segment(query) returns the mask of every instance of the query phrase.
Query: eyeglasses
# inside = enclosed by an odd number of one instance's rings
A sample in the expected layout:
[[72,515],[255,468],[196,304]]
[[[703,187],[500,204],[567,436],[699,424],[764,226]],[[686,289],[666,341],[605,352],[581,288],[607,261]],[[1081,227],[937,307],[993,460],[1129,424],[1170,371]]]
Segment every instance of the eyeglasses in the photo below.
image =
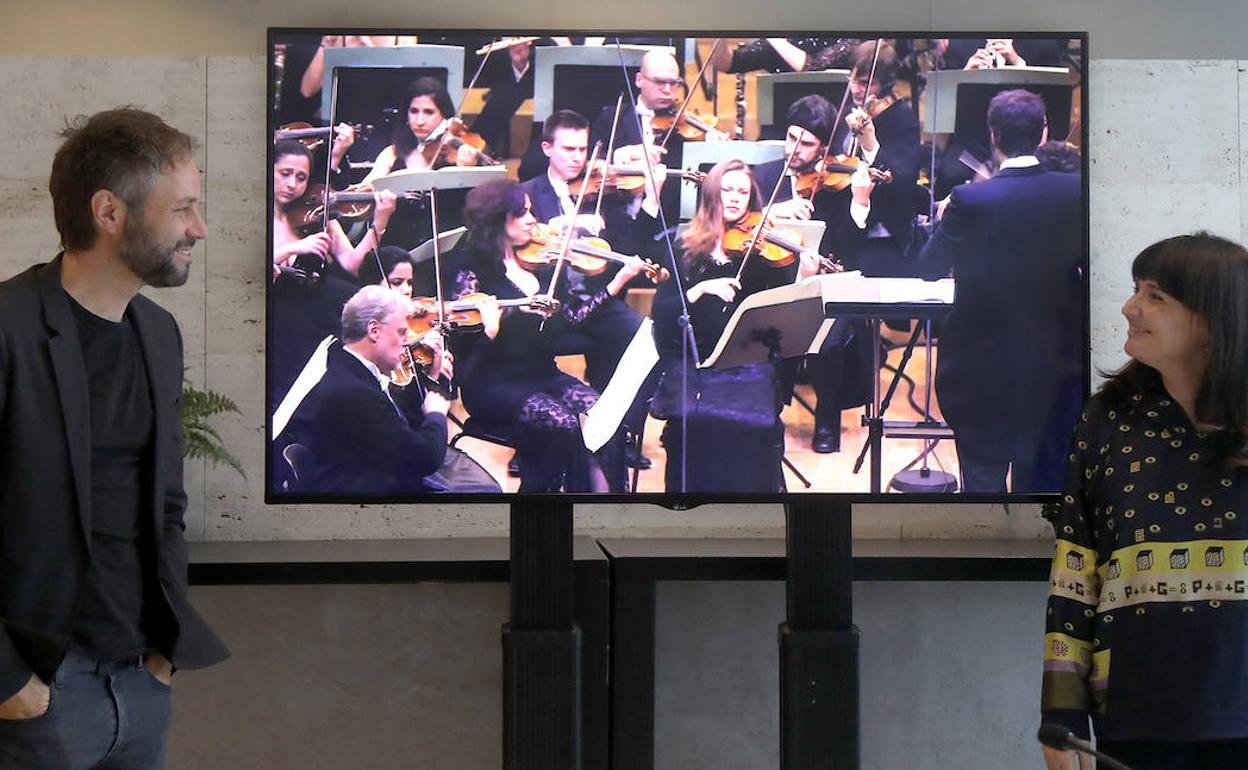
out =
[[655,78],[642,73],[642,77],[647,80],[662,88],[677,88],[685,85],[685,80],[682,78],[669,79],[665,78]]

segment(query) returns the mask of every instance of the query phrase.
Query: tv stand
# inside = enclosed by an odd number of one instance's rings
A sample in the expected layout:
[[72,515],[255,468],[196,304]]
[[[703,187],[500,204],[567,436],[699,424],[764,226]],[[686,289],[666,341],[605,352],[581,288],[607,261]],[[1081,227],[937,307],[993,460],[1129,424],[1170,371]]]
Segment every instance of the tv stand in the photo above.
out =
[[581,766],[582,723],[581,632],[574,622],[573,518],[571,501],[554,498],[515,501],[510,504],[510,620],[502,630],[504,663],[503,767],[507,770],[578,770]]

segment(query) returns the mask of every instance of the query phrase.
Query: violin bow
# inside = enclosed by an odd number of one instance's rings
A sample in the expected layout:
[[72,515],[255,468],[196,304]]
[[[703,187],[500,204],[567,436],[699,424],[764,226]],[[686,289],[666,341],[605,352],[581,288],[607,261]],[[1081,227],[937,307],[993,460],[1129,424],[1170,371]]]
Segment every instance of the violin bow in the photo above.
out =
[[[877,38],[866,88],[864,92],[862,108],[866,112],[866,103],[872,87],[878,61],[880,49],[882,46],[883,38]],[[859,148],[858,134],[855,131],[851,146],[850,155],[856,155]],[[851,71],[851,80],[855,72]]]
[[[603,162],[602,188],[598,195],[595,207],[595,216],[601,217],[601,209],[605,191],[606,175],[610,168],[613,153],[617,134],[619,120],[622,108],[623,93],[617,95],[617,101],[607,148]],[[592,178],[592,163],[586,167],[586,181]]]
[[[445,350],[445,336],[449,329],[449,325],[446,321],[446,306],[445,293],[442,278],[440,236],[436,200],[436,187],[431,187],[429,192],[430,210],[431,215],[435,290],[436,294],[436,319],[433,326],[443,337],[443,350]],[[457,391],[455,383],[449,378],[444,379],[441,375],[436,379],[426,376],[430,384],[449,399],[456,399]]]
[[[575,227],[568,227],[563,235],[563,239],[547,289],[546,294],[547,298],[553,298],[556,285],[565,265],[572,242],[575,237]],[[588,185],[584,185],[576,201],[575,210],[572,217],[572,223],[580,213],[585,199]],[[588,167],[592,168],[598,159],[599,152],[602,148],[600,140],[594,146]],[[545,316],[539,326],[539,332],[543,330],[546,320]]]
[[331,70],[331,92],[329,121],[330,131],[327,143],[323,209],[322,218],[322,230],[328,234],[328,225],[330,218],[330,185],[333,145],[335,137],[332,129],[335,124],[336,110],[339,83],[337,69]]
[[[672,123],[658,147],[665,149],[669,141],[676,130],[681,118],[685,113],[696,90],[686,85],[686,94],[680,107],[673,117]],[[722,38],[716,38],[711,50],[698,73],[697,78],[700,82],[712,60],[719,46],[722,42]]]

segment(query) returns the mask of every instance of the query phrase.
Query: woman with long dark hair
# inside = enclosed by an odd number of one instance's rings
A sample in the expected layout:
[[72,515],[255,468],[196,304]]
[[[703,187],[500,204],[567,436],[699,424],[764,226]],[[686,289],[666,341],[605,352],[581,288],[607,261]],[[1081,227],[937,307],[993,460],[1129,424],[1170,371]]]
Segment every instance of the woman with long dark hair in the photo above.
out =
[[[444,156],[439,154],[431,161],[425,157],[425,148],[437,139],[431,139],[457,111],[442,81],[426,76],[417,79],[406,89],[398,105],[403,117],[395,125],[392,142],[379,153],[363,183],[368,184],[379,178],[405,169],[432,170],[448,165]],[[432,237],[433,227],[427,198],[401,207],[397,210],[383,239],[383,243],[411,250]],[[454,189],[438,192],[439,232],[459,226],[464,197],[463,190]],[[456,165],[471,166],[477,163],[477,151],[465,144],[458,151]]]
[[[602,302],[591,297],[584,302],[564,303],[552,318],[524,307],[500,308],[494,300],[482,302],[483,332],[456,334],[451,341],[464,405],[474,419],[505,427],[514,437],[520,462],[521,492],[607,491],[607,480],[596,457],[585,448],[578,419],[598,400],[597,391],[555,367],[555,342],[559,332],[586,320]],[[543,295],[549,276],[528,271],[516,257],[516,248],[529,243],[535,222],[528,197],[519,183],[505,179],[485,183],[468,193],[464,214],[468,232],[447,261],[448,298],[483,292],[498,300],[516,300]],[[641,261],[623,266],[604,292],[619,291],[640,269]]]
[[[1057,540],[1046,623],[1042,718],[1086,738],[1090,716],[1101,750],[1140,770],[1229,770],[1243,767],[1248,753],[1248,453],[1248,251],[1236,243],[1204,233],[1165,239],[1142,250],[1132,265],[1134,292],[1121,309],[1129,324],[1124,349],[1132,361],[1113,374],[1090,401],[1076,429],[1065,496],[1050,514]],[[1050,770],[1075,767],[1073,755],[1045,747],[1045,761]]]

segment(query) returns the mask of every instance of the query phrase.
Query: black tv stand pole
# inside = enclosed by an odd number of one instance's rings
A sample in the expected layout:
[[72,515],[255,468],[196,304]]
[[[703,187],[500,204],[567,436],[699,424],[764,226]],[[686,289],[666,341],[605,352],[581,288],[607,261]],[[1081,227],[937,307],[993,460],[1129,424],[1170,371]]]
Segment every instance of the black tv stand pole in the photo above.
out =
[[779,626],[780,656],[780,733],[782,770],[858,770],[860,763],[858,629],[852,624],[852,505],[847,502],[798,501],[786,503],[787,599],[787,621]]
[[574,594],[573,532],[572,503],[557,498],[515,501],[510,504],[510,622],[503,627],[504,674],[503,770],[579,770],[581,764],[581,635],[573,620]]

